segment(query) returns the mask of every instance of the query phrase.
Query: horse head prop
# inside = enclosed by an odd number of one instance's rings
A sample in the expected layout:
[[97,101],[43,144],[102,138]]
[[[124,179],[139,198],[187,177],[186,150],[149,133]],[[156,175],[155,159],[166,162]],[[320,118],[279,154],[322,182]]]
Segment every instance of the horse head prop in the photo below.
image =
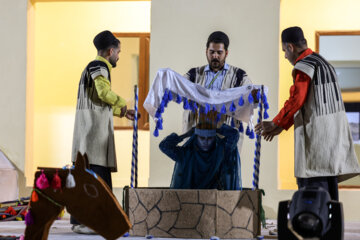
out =
[[[64,208],[78,221],[94,230],[106,239],[117,239],[129,230],[131,226],[127,216],[119,204],[112,192],[104,181],[98,176],[87,169],[88,163],[87,155],[78,153],[76,160],[74,169],[56,169],[37,171],[35,174],[34,188],[29,206],[29,210],[25,219],[27,226],[25,230],[25,240],[44,240],[48,238],[49,230],[52,224]],[[69,178],[73,181],[69,185]]]

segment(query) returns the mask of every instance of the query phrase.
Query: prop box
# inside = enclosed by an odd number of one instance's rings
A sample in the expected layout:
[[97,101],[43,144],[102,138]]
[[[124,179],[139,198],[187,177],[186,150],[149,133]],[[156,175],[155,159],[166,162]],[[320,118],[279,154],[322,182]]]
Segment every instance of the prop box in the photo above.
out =
[[129,233],[133,236],[140,236],[151,235],[155,237],[176,238],[209,238],[213,236],[230,239],[235,238],[253,238],[260,234],[260,214],[261,190],[224,191],[214,190],[185,190],[162,188],[125,188],[124,204],[125,210],[133,227]]

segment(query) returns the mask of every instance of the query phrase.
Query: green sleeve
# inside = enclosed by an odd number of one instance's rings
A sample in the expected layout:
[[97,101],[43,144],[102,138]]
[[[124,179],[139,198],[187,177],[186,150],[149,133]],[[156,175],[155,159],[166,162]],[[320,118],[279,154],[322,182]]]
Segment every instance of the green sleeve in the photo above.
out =
[[113,111],[113,115],[118,116],[120,116],[121,110],[125,105],[126,107],[126,101],[111,90],[110,84],[109,80],[104,77],[105,76],[99,75],[101,76],[98,76],[94,79],[95,85],[96,90],[98,94],[100,100],[112,106]]

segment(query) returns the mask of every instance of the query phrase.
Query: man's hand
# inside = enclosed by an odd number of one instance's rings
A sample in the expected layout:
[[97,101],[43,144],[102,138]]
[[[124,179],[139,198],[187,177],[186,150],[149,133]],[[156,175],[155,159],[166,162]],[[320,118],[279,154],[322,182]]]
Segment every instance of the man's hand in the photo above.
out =
[[121,118],[124,117],[127,111],[127,106],[123,106],[125,107],[121,108],[120,118],[121,116]]
[[273,137],[280,134],[283,130],[284,129],[280,127],[275,124],[271,121],[262,121],[255,126],[255,132],[262,135],[266,141],[272,141]]
[[[135,110],[131,109],[130,109],[126,111],[125,116],[126,118],[132,121],[134,120],[135,116]],[[141,115],[138,111],[138,119],[140,119]]]

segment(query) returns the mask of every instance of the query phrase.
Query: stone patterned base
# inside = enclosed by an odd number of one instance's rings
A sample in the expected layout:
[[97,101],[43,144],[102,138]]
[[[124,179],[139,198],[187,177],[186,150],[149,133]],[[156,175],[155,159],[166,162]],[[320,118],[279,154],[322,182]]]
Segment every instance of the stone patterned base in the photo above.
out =
[[228,191],[208,190],[177,190],[165,188],[138,188],[134,189],[128,188],[125,191],[125,209],[133,226],[130,231],[130,235],[135,236],[140,236],[151,235],[155,237],[174,238],[209,238],[212,236],[229,239],[234,238],[253,238],[260,234],[260,202],[261,192],[257,190]]

